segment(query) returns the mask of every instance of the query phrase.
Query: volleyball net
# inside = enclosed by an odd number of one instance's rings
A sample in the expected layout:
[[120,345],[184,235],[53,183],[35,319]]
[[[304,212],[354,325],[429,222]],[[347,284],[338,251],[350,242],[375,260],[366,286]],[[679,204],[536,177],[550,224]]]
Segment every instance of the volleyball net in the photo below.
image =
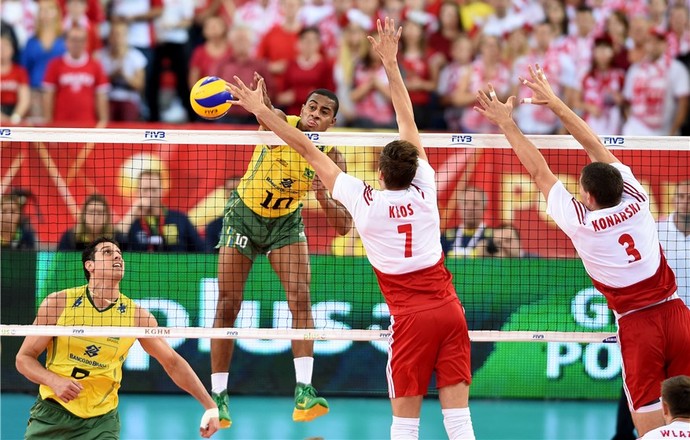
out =
[[[330,225],[312,191],[302,200],[302,215],[310,253],[312,329],[291,329],[291,313],[281,282],[265,256],[257,257],[246,283],[241,311],[233,328],[213,328],[218,298],[218,267],[217,240],[206,227],[222,215],[233,179],[244,176],[257,144],[281,145],[282,141],[270,132],[218,130],[97,129],[0,128],[3,228],[9,227],[5,220],[6,203],[19,199],[23,227],[3,237],[0,336],[51,335],[94,337],[167,337],[174,347],[193,345],[192,358],[207,357],[210,349],[209,338],[237,338],[239,351],[252,356],[289,352],[291,340],[315,340],[315,354],[329,356],[333,364],[358,363],[372,352],[384,359],[388,339],[389,312],[356,231],[340,237]],[[471,339],[475,342],[535,341],[548,343],[516,348],[473,350],[473,372],[504,359],[494,379],[518,358],[538,357],[546,366],[547,374],[562,375],[561,367],[578,359],[598,377],[612,378],[620,371],[615,342],[615,321],[602,295],[594,289],[569,240],[545,214],[545,201],[502,135],[422,134],[422,140],[436,175],[445,259],[466,312]],[[98,222],[86,202],[99,193],[107,203],[106,218],[116,232],[141,194],[138,185],[141,171],[154,171],[162,177],[162,201],[167,211],[189,218],[191,231],[175,220],[136,218],[118,234],[127,268],[120,291],[155,314],[160,328],[31,326],[39,305],[49,293],[86,284],[79,250],[62,250],[79,244],[84,222]],[[654,217],[661,220],[673,212],[676,185],[688,179],[690,140],[680,137],[638,137],[602,136],[602,141],[631,169],[649,192]],[[379,148],[398,136],[389,132],[304,133],[318,145],[333,146],[343,155],[349,172],[376,187]],[[576,195],[579,173],[589,158],[571,136],[530,136],[558,177]],[[312,175],[302,168],[294,176],[272,184],[287,188]],[[262,205],[283,208],[299,201],[275,197]],[[34,230],[35,249],[23,249],[28,229]],[[288,166],[283,159],[274,159],[272,167]],[[64,238],[69,229],[76,228],[76,236]],[[160,232],[140,224],[151,221]],[[369,341],[360,346],[352,341]]]

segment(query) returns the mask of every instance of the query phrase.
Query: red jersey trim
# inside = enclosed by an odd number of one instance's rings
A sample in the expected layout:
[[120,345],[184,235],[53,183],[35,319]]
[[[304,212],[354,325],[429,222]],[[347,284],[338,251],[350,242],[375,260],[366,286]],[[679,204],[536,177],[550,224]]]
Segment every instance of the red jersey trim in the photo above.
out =
[[364,184],[363,198],[366,204],[370,205],[373,200],[373,189],[370,185]]
[[411,184],[411,186],[415,188],[421,195],[423,199],[425,199],[425,195],[424,193],[417,185]]
[[677,286],[674,273],[667,263],[664,255],[662,251],[659,266],[655,274],[650,277],[629,286],[617,288],[608,286],[592,278],[593,286],[606,297],[609,308],[620,314],[624,314],[628,312],[647,307],[665,299],[677,291]]
[[392,315],[403,315],[439,307],[458,298],[455,288],[452,282],[452,276],[445,266],[443,255],[437,263],[427,268],[403,274],[386,274],[374,268],[380,288]]
[[637,201],[641,203],[645,201],[646,201],[646,197],[641,193],[634,187],[631,184],[624,182],[624,193],[626,193],[637,200]]
[[583,225],[584,225],[585,213],[585,208],[583,204],[579,202],[574,198],[572,198],[570,203],[573,203],[574,208],[578,218],[578,222]]

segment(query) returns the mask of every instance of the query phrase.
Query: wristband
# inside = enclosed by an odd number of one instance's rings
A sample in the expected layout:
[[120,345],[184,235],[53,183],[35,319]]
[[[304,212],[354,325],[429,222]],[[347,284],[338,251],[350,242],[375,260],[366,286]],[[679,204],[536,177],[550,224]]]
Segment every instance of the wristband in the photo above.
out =
[[219,417],[219,410],[218,407],[206,410],[202,417],[201,421],[200,426],[202,429],[206,429],[208,427],[210,419]]
[[10,118],[10,122],[13,124],[17,124],[21,122],[21,117],[19,114],[15,113],[13,113]]

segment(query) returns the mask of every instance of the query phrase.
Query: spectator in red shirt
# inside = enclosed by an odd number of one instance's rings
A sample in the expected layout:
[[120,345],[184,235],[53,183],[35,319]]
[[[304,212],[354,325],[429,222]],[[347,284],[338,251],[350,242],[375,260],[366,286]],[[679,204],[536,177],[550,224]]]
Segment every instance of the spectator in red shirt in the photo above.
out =
[[[237,23],[230,32],[231,55],[223,59],[212,69],[213,75],[223,78],[227,81],[232,81],[235,75],[247,84],[253,84],[255,72],[264,78],[269,97],[272,101],[271,93],[273,86],[272,77],[268,71],[265,61],[252,56],[253,42],[256,36],[251,27]],[[236,105],[231,107],[226,116],[222,118],[222,122],[237,124],[256,124],[256,118],[240,106]]]
[[427,45],[424,26],[420,19],[412,18],[420,15],[410,13],[403,25],[403,31],[400,41],[400,65],[404,75],[405,84],[409,92],[417,125],[422,130],[430,128],[432,111],[430,107],[431,101],[431,93],[436,90],[438,69],[433,76],[429,63],[430,55]]
[[0,41],[0,122],[4,124],[19,124],[28,111],[30,103],[30,93],[28,75],[25,69],[21,66],[13,62],[14,51],[11,39],[9,34],[3,34]]
[[630,67],[630,64],[628,50],[626,46],[626,41],[628,37],[629,22],[625,13],[619,10],[614,10],[606,20],[606,34],[611,38],[614,54],[612,63],[613,67],[619,68],[625,71]]
[[108,95],[109,85],[108,78],[99,62],[89,56],[87,49],[87,32],[84,28],[74,27],[67,31],[66,36],[67,53],[63,56],[52,60],[48,65],[43,83],[44,91],[44,109],[46,122],[70,126],[91,126],[104,127],[108,120]]
[[190,88],[201,78],[217,74],[213,68],[221,61],[231,56],[231,49],[228,39],[228,27],[224,19],[219,16],[210,16],[203,22],[203,35],[205,42],[201,45],[196,47],[193,52],[190,63],[188,83]]
[[297,56],[288,63],[285,73],[285,90],[277,95],[275,104],[286,109],[286,114],[299,114],[302,106],[311,92],[316,88],[331,90],[335,88],[333,76],[333,66],[321,53],[321,47],[320,34],[317,28],[304,28],[299,34],[299,41],[297,47]]
[[288,65],[290,61],[295,59],[297,55],[297,46],[302,26],[299,20],[299,14],[303,0],[282,0],[281,7],[283,16],[279,23],[275,25],[262,37],[257,48],[256,57],[263,59],[268,63],[268,69],[273,76],[275,87],[277,92],[281,92],[285,90],[285,76]]
[[458,3],[454,1],[446,0],[440,4],[437,16],[439,28],[429,36],[428,42],[429,46],[433,50],[432,65],[438,72],[445,64],[450,62],[452,58],[451,47],[454,41],[459,35],[463,33],[462,24],[460,20],[460,11]]

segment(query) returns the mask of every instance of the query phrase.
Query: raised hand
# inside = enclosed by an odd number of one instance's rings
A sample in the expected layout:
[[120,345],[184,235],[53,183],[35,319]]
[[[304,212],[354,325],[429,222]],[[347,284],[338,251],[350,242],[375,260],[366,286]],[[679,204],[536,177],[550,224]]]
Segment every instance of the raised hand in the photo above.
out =
[[523,84],[532,90],[532,97],[523,99],[523,103],[539,105],[547,105],[557,99],[558,99],[551,87],[543,70],[539,64],[536,64],[536,69],[529,65],[529,72],[531,77],[531,81],[521,77],[518,78]]
[[477,91],[477,99],[478,105],[473,108],[496,125],[500,126],[504,123],[512,120],[512,113],[516,97],[514,96],[509,97],[506,103],[502,103],[497,97],[496,93],[492,85],[488,84],[489,95],[488,95],[482,90]]
[[388,61],[396,61],[399,40],[402,32],[402,27],[398,27],[396,31],[394,20],[387,17],[385,19],[385,24],[382,28],[381,20],[377,18],[378,42],[374,37],[370,36],[367,37],[375,51],[380,57],[384,63]]
[[264,79],[259,73],[255,71],[253,75],[253,82],[252,86],[258,86],[260,83],[263,96],[264,103],[268,108],[272,109],[273,107],[269,96],[267,90]]
[[239,77],[235,76],[234,77],[236,84],[226,83],[226,88],[232,95],[234,99],[227,101],[234,105],[236,104],[241,106],[251,113],[255,114],[261,110],[265,106],[264,99],[264,79],[260,78],[257,83],[256,88],[253,90],[246,86],[244,82]]

